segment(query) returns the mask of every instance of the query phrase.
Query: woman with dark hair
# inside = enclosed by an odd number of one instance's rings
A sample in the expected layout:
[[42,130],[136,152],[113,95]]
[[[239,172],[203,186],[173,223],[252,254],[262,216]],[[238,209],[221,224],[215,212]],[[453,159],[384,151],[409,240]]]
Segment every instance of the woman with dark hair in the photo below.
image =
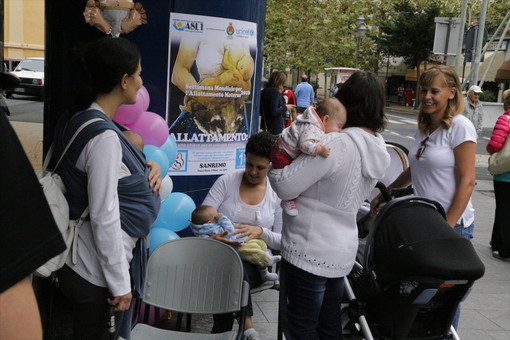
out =
[[295,112],[295,105],[286,104],[282,94],[287,77],[284,71],[273,71],[271,74],[266,86],[261,93],[260,109],[261,115],[261,129],[269,132],[274,135],[279,135],[282,131],[284,127],[284,116],[287,111],[291,112]]
[[[439,202],[446,211],[447,223],[466,239],[472,239],[474,227],[474,211],[471,201],[471,196],[475,183],[475,160],[477,137],[476,131],[471,121],[462,114],[464,110],[464,102],[459,78],[452,68],[442,65],[432,67],[421,74],[419,81],[419,87],[420,105],[418,119],[418,130],[415,135],[415,142],[409,153],[409,166],[388,188],[397,188],[406,187],[412,183],[416,195],[428,198]],[[452,325],[457,328],[459,312],[458,311]],[[372,202],[373,207],[380,198],[376,197]]]
[[385,103],[384,86],[372,72],[355,72],[336,94],[347,110],[347,120],[342,133],[332,132],[324,135],[320,142],[331,149],[329,157],[325,158],[301,154],[294,162],[282,169],[272,169],[269,174],[270,183],[280,198],[285,200],[297,197],[296,202],[299,213],[295,218],[284,214],[281,242],[280,295],[280,310],[282,314],[284,334],[287,339],[342,339],[342,331],[340,311],[343,292],[343,279],[353,267],[358,245],[358,232],[356,224],[356,214],[363,201],[368,198],[377,181],[382,178],[390,162],[384,140],[379,132],[383,130],[385,121],[384,108]]
[[[239,237],[249,237],[247,239],[262,238],[271,249],[279,249],[280,241],[282,211],[280,205],[280,200],[272,189],[267,177],[270,164],[270,152],[274,139],[272,135],[266,132],[261,132],[250,137],[245,148],[246,160],[245,169],[218,177],[202,204],[213,206],[217,211],[230,218],[235,225]],[[234,317],[231,313],[220,316],[215,316],[212,333],[221,333],[232,329]],[[255,288],[263,283],[258,270],[254,264],[244,261],[245,277],[251,288]],[[247,316],[245,324],[245,338],[251,340],[260,339],[254,329],[252,319],[253,312],[250,298],[247,309]],[[212,237],[229,244],[236,245],[241,243],[226,240],[223,233]]]
[[117,329],[122,326],[121,337],[129,338],[131,316],[125,313],[131,306],[132,292],[139,294],[143,286],[147,249],[144,240],[159,210],[159,199],[158,194],[161,184],[161,170],[156,163],[146,161],[143,154],[127,139],[112,119],[119,105],[135,103],[137,92],[142,87],[140,56],[136,47],[126,39],[105,37],[92,42],[83,51],[82,68],[83,74],[79,79],[81,85],[75,101],[79,110],[61,119],[56,128],[54,143],[54,151],[50,168],[55,166],[74,133],[86,122],[96,119],[79,133],[55,171],[61,176],[66,187],[71,219],[78,219],[88,207],[89,214],[80,229],[64,266],[57,274],[62,292],[72,305],[73,313],[73,339],[110,339],[112,330],[108,328],[111,312],[115,314]]

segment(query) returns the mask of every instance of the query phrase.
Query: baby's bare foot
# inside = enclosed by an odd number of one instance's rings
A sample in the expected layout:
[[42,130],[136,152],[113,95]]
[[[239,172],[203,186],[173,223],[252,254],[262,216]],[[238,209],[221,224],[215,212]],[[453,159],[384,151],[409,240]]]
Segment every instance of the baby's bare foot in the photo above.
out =
[[121,26],[121,33],[126,34],[130,32],[139,26],[147,23],[147,16],[142,4],[138,2],[134,4],[134,8],[130,10],[128,17],[122,21]]
[[110,26],[103,17],[100,10],[96,5],[95,0],[88,0],[85,9],[83,13],[85,20],[89,25],[94,26],[106,34],[109,34],[111,30]]

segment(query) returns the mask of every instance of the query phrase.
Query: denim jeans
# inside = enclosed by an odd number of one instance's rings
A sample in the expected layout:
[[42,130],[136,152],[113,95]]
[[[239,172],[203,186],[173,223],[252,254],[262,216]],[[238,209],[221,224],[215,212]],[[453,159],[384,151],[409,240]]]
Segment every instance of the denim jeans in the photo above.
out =
[[462,220],[461,223],[457,224],[454,228],[455,231],[459,234],[466,239],[470,240],[473,238],[474,226],[474,222],[470,225],[468,227],[464,227],[464,224]]
[[[464,224],[462,220],[461,223],[457,224],[454,228],[454,230],[464,238],[470,240],[473,238],[474,226],[474,222],[470,225],[468,227],[464,227]],[[461,307],[459,303],[459,305],[454,318],[452,324],[457,331],[458,327],[460,316]]]
[[297,267],[282,259],[280,269],[280,311],[282,319],[282,327],[287,340],[312,340],[319,339],[324,340],[328,339],[342,340],[342,330],[340,314],[344,285],[343,278],[327,278],[311,274]]

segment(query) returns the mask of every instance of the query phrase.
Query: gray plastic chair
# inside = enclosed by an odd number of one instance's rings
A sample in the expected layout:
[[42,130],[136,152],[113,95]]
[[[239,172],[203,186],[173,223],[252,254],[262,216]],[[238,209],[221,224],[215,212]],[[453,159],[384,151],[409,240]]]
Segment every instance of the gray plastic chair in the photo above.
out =
[[206,238],[191,237],[167,241],[154,250],[148,261],[143,302],[158,307],[177,312],[193,314],[218,314],[240,312],[238,330],[217,334],[189,333],[160,329],[144,324],[137,324],[130,335],[133,340],[142,339],[158,340],[163,339],[242,339],[244,330],[245,310],[248,301],[249,285],[243,279],[243,264],[236,250],[232,247],[218,241]]

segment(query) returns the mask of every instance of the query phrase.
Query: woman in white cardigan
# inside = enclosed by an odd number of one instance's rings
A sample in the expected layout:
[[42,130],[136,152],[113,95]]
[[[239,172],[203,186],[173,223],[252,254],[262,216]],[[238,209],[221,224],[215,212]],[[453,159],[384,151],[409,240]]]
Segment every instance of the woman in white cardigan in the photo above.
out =
[[[266,241],[269,248],[279,249],[281,236],[280,234],[282,222],[282,211],[280,207],[280,200],[272,189],[267,177],[270,164],[270,151],[274,138],[268,133],[260,133],[251,136],[246,145],[246,165],[244,170],[226,174],[218,178],[203,201],[203,205],[213,206],[219,212],[230,218],[235,225],[239,237],[247,237],[251,239],[259,237]],[[215,316],[212,333],[221,333],[232,329],[234,318],[232,314]],[[258,270],[252,263],[244,262],[245,278],[252,288],[256,287],[263,283]],[[245,325],[245,337],[250,340],[260,339],[253,327],[251,301],[249,300]],[[226,233],[218,234],[211,237],[235,246],[237,244],[224,238]]]
[[342,339],[340,311],[343,291],[343,278],[352,270],[358,245],[358,232],[356,224],[356,212],[369,195],[377,181],[382,178],[390,162],[390,156],[386,151],[385,142],[379,132],[383,130],[385,121],[384,108],[385,102],[384,87],[374,74],[369,72],[355,72],[335,96],[346,106],[347,120],[343,132],[326,134],[320,142],[331,148],[331,155],[326,158],[301,155],[291,164],[283,169],[272,169],[269,174],[271,185],[281,199],[285,200],[297,197],[296,204],[300,212],[296,218],[283,214],[281,253],[283,257],[280,272],[280,308],[285,336],[287,340],[302,339]]

